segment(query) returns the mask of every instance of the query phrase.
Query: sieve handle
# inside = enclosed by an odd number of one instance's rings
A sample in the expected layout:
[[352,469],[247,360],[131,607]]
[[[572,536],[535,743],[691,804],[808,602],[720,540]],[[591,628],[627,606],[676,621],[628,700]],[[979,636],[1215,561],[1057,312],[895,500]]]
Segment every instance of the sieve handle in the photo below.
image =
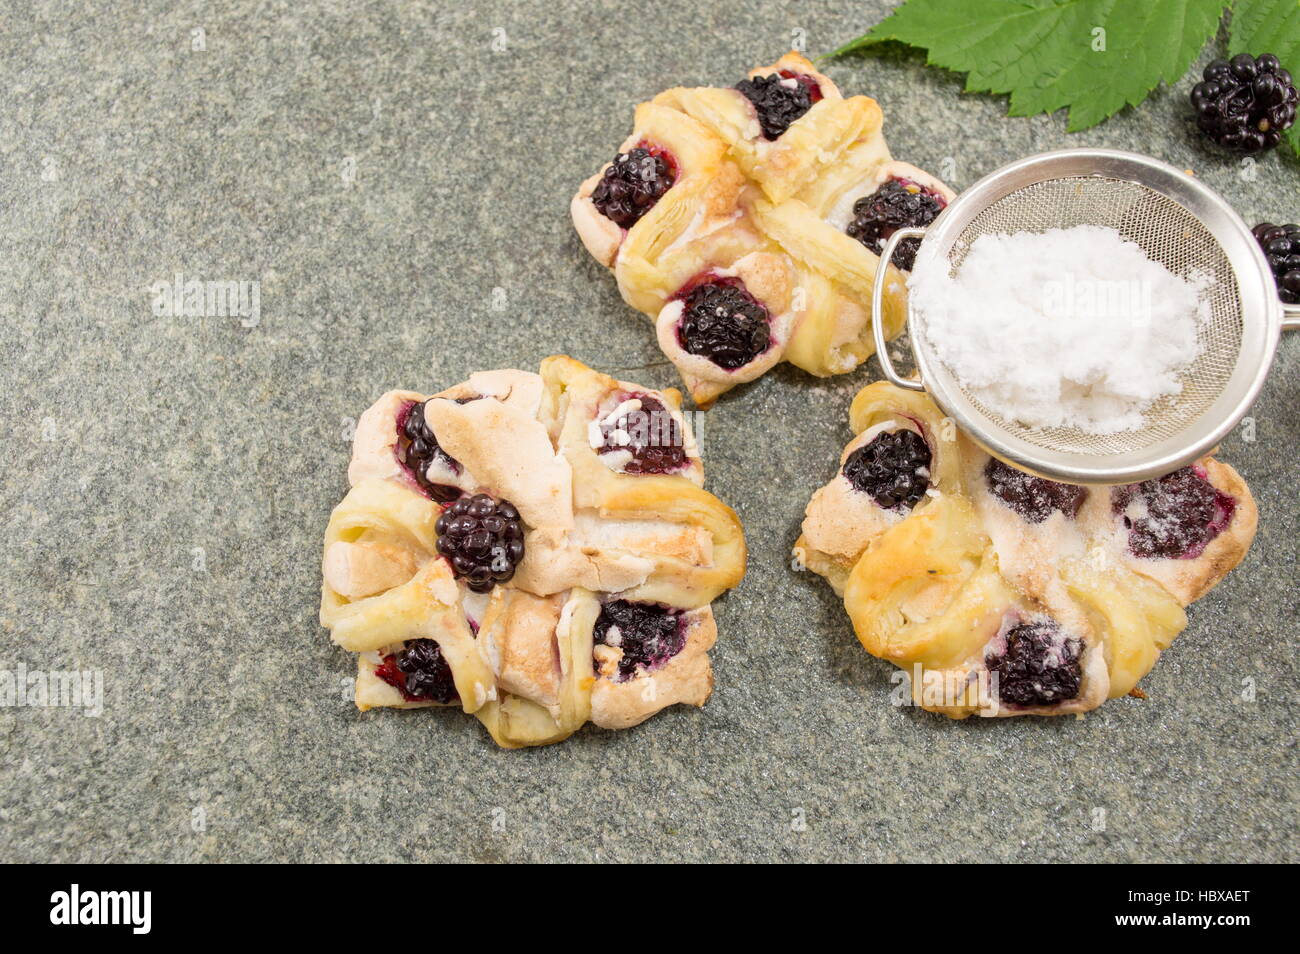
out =
[[919,227],[904,227],[894,232],[886,241],[880,255],[880,263],[873,282],[872,299],[872,323],[877,356],[886,378],[894,385],[912,391],[925,392],[924,384],[919,381],[903,378],[894,367],[888,352],[883,319],[883,293],[894,251],[900,241],[910,237],[923,238],[927,230]]
[[1282,331],[1289,331],[1300,330],[1300,305],[1284,305],[1283,310]]

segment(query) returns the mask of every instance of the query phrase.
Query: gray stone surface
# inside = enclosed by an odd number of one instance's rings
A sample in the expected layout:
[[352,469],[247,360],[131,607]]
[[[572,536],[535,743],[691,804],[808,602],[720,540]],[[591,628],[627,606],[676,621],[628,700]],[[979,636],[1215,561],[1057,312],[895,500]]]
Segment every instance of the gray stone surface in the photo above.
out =
[[[442,388],[477,368],[527,367],[555,351],[657,386],[675,383],[647,328],[580,248],[567,220],[567,197],[628,132],[633,105],[670,83],[722,84],[784,52],[798,28],[812,53],[826,52],[878,20],[885,3],[529,2],[461,4],[231,2],[86,5],[4,0],[0,34],[0,423],[4,437],[0,492],[0,668],[99,669],[106,683],[102,717],[49,708],[0,708],[0,860],[391,860],[772,859],[1200,861],[1296,860],[1296,498],[1300,340],[1289,339],[1255,414],[1258,440],[1229,439],[1223,450],[1256,490],[1262,531],[1245,564],[1191,613],[1191,626],[1143,684],[1150,699],[1115,701],[1085,720],[951,721],[888,705],[890,667],[859,650],[839,603],[817,577],[792,571],[787,558],[808,494],[834,471],[851,397],[878,369],[818,382],[786,367],[724,398],[709,415],[704,444],[711,488],[740,511],[752,546],[747,580],[718,606],[717,693],[705,710],[674,710],[624,734],[587,730],[559,747],[500,752],[472,718],[450,711],[358,714],[343,696],[352,661],[316,626],[320,534],[345,485],[346,425],[386,387]],[[1269,155],[1253,171],[1202,148],[1187,117],[1191,77],[1095,130],[1067,137],[1062,116],[1007,120],[1003,99],[961,95],[961,81],[898,51],[829,65],[837,83],[881,100],[894,153],[965,185],[1010,158],[1073,143],[1136,148],[1193,169],[1251,220],[1298,218],[1296,160]],[[261,320],[155,317],[149,287],[175,275],[261,282]]]

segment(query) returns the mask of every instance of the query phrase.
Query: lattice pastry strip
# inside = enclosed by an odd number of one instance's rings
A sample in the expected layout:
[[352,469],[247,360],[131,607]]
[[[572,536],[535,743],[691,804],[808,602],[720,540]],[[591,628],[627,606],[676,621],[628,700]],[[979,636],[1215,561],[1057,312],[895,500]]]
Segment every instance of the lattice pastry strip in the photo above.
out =
[[844,149],[879,130],[883,118],[877,102],[865,96],[844,97],[830,78],[817,71],[807,59],[793,51],[770,66],[757,68],[748,73],[748,81],[776,76],[788,89],[803,84],[811,93],[811,105],[774,138],[764,129],[763,116],[749,98],[736,88],[674,88],[661,93],[652,102],[675,109],[706,125],[726,146],[746,177],[757,184],[771,201],[778,203],[791,197],[817,177],[821,170],[833,164]]
[[717,638],[710,603],[744,575],[744,538],[734,513],[702,488],[702,465],[676,391],[654,391],[603,376],[566,357],[544,360],[540,374],[511,371],[487,372],[432,397],[413,392],[390,392],[378,400],[359,421],[349,473],[350,491],[333,513],[326,531],[321,619],[337,644],[358,654],[356,701],[359,708],[456,705],[478,717],[500,745],[511,747],[559,742],[590,720],[606,728],[626,728],[675,703],[703,705],[713,685],[708,652]]
[[[926,224],[954,195],[945,185],[917,168],[892,160],[881,131],[881,108],[867,96],[843,97],[833,82],[793,52],[770,66],[756,69],[736,88],[673,88],[637,108],[634,129],[613,161],[581,185],[570,206],[575,226],[592,256],[612,270],[623,298],[654,321],[659,346],[679,370],[696,404],[706,406],[733,386],[753,380],[784,359],[819,377],[850,371],[874,353],[870,292],[884,239],[901,224]],[[901,330],[904,318],[906,274],[891,264],[882,319],[891,338]]]
[[953,717],[1078,714],[1132,691],[1187,624],[1184,607],[1202,596],[1242,559],[1254,536],[1257,514],[1249,489],[1233,469],[1209,457],[1159,480],[1120,488],[1086,488],[1033,478],[990,457],[951,426],[927,397],[880,382],[862,389],[849,412],[856,436],[841,455],[839,472],[810,501],[795,552],[804,565],[826,578],[841,596],[859,639],[868,651],[909,671],[915,703]]

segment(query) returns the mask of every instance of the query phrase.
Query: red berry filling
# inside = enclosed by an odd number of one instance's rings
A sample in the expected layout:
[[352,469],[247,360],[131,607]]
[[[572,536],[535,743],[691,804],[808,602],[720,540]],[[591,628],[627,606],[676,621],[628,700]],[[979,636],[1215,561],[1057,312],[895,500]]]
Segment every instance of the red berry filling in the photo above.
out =
[[1128,532],[1129,549],[1136,556],[1143,558],[1193,559],[1201,555],[1210,542],[1230,525],[1236,506],[1236,500],[1210,484],[1205,469],[1189,466],[1159,478],[1112,489],[1112,512],[1121,517]]
[[406,642],[398,653],[386,655],[375,671],[376,677],[399,690],[406,702],[433,702],[448,704],[459,700],[451,670],[436,641],[429,639],[414,639]]
[[782,79],[795,79],[806,89],[813,105],[824,98],[819,82],[812,77],[804,74],[800,74],[790,70],[782,70],[777,73]]

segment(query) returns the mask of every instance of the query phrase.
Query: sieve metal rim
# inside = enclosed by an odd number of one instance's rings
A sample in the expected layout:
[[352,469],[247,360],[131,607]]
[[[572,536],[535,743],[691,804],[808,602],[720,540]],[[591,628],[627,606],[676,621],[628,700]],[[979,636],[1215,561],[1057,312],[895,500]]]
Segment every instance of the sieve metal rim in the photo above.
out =
[[[873,322],[880,363],[887,379],[897,386],[927,392],[946,416],[989,453],[1048,479],[1084,484],[1119,484],[1145,480],[1178,469],[1211,451],[1238,423],[1256,399],[1269,370],[1283,323],[1283,310],[1267,260],[1247,225],[1223,198],[1195,178],[1155,158],[1119,150],[1085,148],[1058,150],[1026,157],[995,170],[958,195],[929,227],[896,230],[882,249],[881,261],[889,261],[898,242],[907,237],[923,238],[914,268],[947,266],[949,253],[972,220],[995,202],[1016,191],[1049,180],[1095,177],[1131,182],[1176,203],[1203,225],[1223,252],[1236,279],[1243,334],[1233,371],[1219,398],[1175,435],[1143,448],[1111,455],[1063,451],[1034,444],[990,419],[973,404],[934,354],[909,302],[906,319],[920,380],[905,379],[897,372],[887,350],[881,322]],[[881,314],[886,268],[877,270],[873,298],[874,314]]]

